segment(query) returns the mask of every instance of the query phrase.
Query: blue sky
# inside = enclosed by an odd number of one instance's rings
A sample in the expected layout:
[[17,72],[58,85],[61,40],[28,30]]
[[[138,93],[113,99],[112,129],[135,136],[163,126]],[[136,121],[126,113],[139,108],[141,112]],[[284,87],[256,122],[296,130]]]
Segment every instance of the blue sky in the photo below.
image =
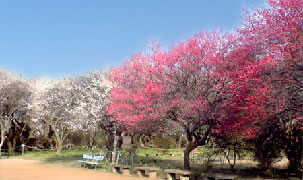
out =
[[228,30],[240,25],[242,10],[244,8],[258,7],[264,4],[264,0],[106,0],[25,0],[0,1],[0,66],[7,68],[12,71],[24,74],[29,77],[44,76],[56,77],[71,74],[77,74],[93,70],[100,67],[107,67],[121,64],[131,55],[143,49],[149,40],[157,40],[163,45],[167,47],[177,42],[185,39],[189,36],[200,31],[210,30],[214,28],[220,28]]

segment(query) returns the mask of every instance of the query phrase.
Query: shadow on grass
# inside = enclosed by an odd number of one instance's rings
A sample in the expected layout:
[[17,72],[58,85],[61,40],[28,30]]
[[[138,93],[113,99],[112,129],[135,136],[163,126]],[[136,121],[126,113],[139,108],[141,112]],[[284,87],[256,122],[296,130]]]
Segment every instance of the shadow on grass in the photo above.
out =
[[77,167],[77,166],[80,167],[80,165],[77,161],[77,160],[81,160],[82,159],[82,155],[71,155],[67,157],[65,156],[60,156],[48,157],[41,160],[41,163],[48,164],[68,164],[72,166]]
[[[217,164],[212,164],[208,167],[204,164],[198,164],[192,163],[191,165],[192,169],[191,170],[195,175],[197,177],[201,175],[201,173],[210,173],[231,174],[238,175],[238,179],[266,179],[289,179],[289,173],[287,169],[280,169],[274,168],[270,170],[267,170],[256,167],[256,164],[253,164],[253,161],[248,161],[243,163],[235,165],[235,170],[231,170],[230,166],[226,162],[223,166],[218,162],[214,162]],[[135,157],[133,167],[139,166],[156,167],[162,169],[162,170],[167,169],[183,169],[183,161],[180,157],[179,159],[175,158],[170,158],[148,157]],[[131,161],[129,159],[128,161],[120,164],[125,165],[131,165]],[[302,177],[297,176],[295,179],[297,180],[302,179]]]
[[[236,165],[235,171],[231,171],[229,164],[225,164],[223,165],[218,162],[214,162],[214,164],[211,164],[210,167],[206,167],[205,164],[198,164],[192,163],[192,170],[196,176],[200,176],[202,172],[205,173],[213,173],[234,174],[238,176],[238,179],[254,179],[258,178],[263,179],[287,179],[289,176],[289,172],[285,169],[271,169],[271,171],[267,171],[253,166],[251,162],[243,163]],[[183,162],[182,157],[175,158],[173,157],[162,157],[152,156],[146,157],[138,156],[134,156],[132,161],[131,156],[127,155],[126,156],[122,156],[118,164],[131,166],[135,167],[139,167],[143,166],[148,167],[156,167],[162,169],[183,169]],[[49,164],[62,164],[66,166],[75,167],[81,167],[81,164],[76,161],[82,159],[82,153],[72,154],[59,155],[48,157],[41,160],[42,163]],[[101,169],[108,171],[111,171],[111,164],[105,162]],[[92,166],[91,169],[95,169]],[[300,179],[300,177],[294,179]]]

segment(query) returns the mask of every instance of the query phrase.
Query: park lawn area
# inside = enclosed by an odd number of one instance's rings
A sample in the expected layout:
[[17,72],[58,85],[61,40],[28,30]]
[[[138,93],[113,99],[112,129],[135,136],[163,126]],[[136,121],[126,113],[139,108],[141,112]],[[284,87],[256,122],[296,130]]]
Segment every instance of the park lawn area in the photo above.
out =
[[[6,153],[2,153],[4,159],[8,157],[9,158],[13,158],[29,160],[37,160],[42,164],[57,164],[62,165],[68,167],[79,168],[81,167],[80,163],[77,162],[77,160],[81,160],[83,154],[88,154],[99,155],[100,153],[100,149],[93,150],[81,149],[77,149],[75,150],[64,150],[59,154],[58,155],[55,151],[49,150],[29,151],[25,152],[23,156],[19,153],[12,153],[8,154]],[[102,171],[111,172],[111,167],[110,163],[106,162],[104,162],[102,166],[97,170]]]
[[[73,167],[80,167],[80,164],[76,161],[82,159],[82,154],[87,154],[100,155],[100,153],[106,149],[97,149],[93,150],[83,149],[76,149],[72,150],[64,150],[58,155],[55,151],[50,150],[26,151],[23,156],[19,153],[1,153],[4,158],[9,156],[10,157],[25,159],[30,160],[38,160],[42,163],[51,164],[62,164],[66,166]],[[183,165],[183,149],[160,149],[152,148],[154,149],[148,148],[149,149],[143,148],[136,148],[136,154],[133,159],[134,166],[145,166],[165,168],[174,168],[181,169]],[[123,161],[118,162],[127,165],[131,164],[131,158],[130,153],[121,151]],[[110,164],[109,162],[105,162],[101,169],[107,171],[111,171]],[[170,153],[171,154],[178,154],[178,156],[171,157]],[[148,157],[145,155],[148,154]]]
[[[183,165],[183,149],[177,149],[137,148],[136,151],[136,155],[133,159],[133,166],[138,166],[157,167],[163,169],[182,169]],[[65,166],[65,167],[80,168],[80,164],[76,161],[83,158],[82,157],[83,154],[87,154],[100,155],[100,149],[91,150],[83,149],[79,149],[77,150],[63,150],[61,154],[56,154],[56,152],[50,150],[32,151],[26,151],[23,157],[20,153],[10,154],[10,158],[17,158],[29,160],[38,160],[42,164],[57,164]],[[256,162],[249,160],[237,160],[238,167],[238,173],[240,173],[241,179],[250,179],[257,171],[256,166]],[[202,164],[196,164],[192,158],[192,170],[198,174],[205,171],[205,166]],[[131,161],[130,154],[126,152],[122,153],[123,162],[118,162],[126,165],[130,165]],[[111,172],[111,163],[105,161],[101,168],[98,168],[98,171]],[[212,148],[205,147],[198,149],[199,156],[204,156],[204,154],[212,150]],[[217,172],[218,168],[222,168],[218,162],[216,162],[210,166]],[[226,161],[223,170],[225,172],[229,172],[229,166]],[[2,153],[4,159],[5,157],[6,153]],[[249,168],[241,168],[242,165]],[[171,154],[176,154],[173,156],[169,155]]]
[[[3,158],[7,157],[12,158],[10,157],[17,158],[18,158],[30,160],[40,160],[40,162],[45,163],[56,163],[68,165],[73,166],[79,165],[80,164],[75,161],[82,159],[82,155],[85,154],[89,154],[89,151],[87,150],[64,150],[59,154],[58,155],[55,151],[49,150],[41,150],[37,151],[26,151],[23,156],[19,153],[2,153]],[[93,154],[98,155],[98,154],[93,153]]]
[[[172,149],[150,148],[136,148],[135,155],[133,159],[133,164],[136,166],[147,166],[165,168],[171,168],[182,169],[183,165],[183,153],[184,149]],[[82,159],[82,154],[87,154],[100,155],[100,152],[107,150],[103,149],[96,149],[92,150],[84,149],[75,149],[71,150],[63,150],[60,155],[51,150],[30,151],[26,151],[22,157],[20,153],[9,154],[9,156],[13,156],[18,158],[39,160],[46,163],[58,163],[78,167],[79,165],[76,160]],[[200,158],[206,156],[213,151],[212,148],[206,147],[202,147],[197,150],[198,155],[194,156]],[[121,160],[120,163],[125,164],[131,164],[131,158],[130,153],[121,151],[123,162]],[[197,166],[193,160],[193,167]],[[7,153],[1,153],[5,156],[7,156]]]
[[25,153],[23,157],[25,158],[36,159],[56,158],[61,158],[72,159],[82,157],[82,154],[87,153],[87,150],[63,150],[62,153],[58,154],[56,152],[49,150],[44,150],[40,151],[29,151]]

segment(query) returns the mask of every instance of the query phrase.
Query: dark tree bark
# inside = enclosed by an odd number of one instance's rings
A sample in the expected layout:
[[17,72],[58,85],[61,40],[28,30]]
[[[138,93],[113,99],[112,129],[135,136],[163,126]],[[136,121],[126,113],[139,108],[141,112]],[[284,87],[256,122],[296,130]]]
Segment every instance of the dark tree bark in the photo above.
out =
[[[189,170],[191,169],[190,162],[190,154],[193,150],[199,146],[203,146],[207,144],[207,141],[209,137],[210,132],[210,128],[208,128],[204,133],[202,132],[196,133],[198,132],[192,133],[194,132],[187,131],[188,144],[187,145],[184,151],[184,169]],[[198,134],[200,135],[195,135]]]

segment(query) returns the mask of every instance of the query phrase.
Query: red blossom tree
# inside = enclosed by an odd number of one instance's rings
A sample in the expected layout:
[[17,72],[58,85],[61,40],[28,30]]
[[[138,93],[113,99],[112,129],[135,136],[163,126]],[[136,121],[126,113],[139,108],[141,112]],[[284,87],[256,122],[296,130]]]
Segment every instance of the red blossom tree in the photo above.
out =
[[111,104],[108,108],[109,113],[112,114],[115,120],[132,128],[143,130],[159,130],[167,122],[173,121],[178,127],[182,127],[189,142],[184,152],[184,168],[190,169],[189,153],[198,146],[201,146],[206,144],[212,130],[217,125],[216,121],[221,115],[222,106],[226,105],[226,98],[224,83],[228,81],[217,71],[222,69],[225,50],[233,38],[232,36],[226,35],[224,40],[222,33],[216,32],[214,33],[200,33],[183,43],[178,44],[167,52],[157,49],[152,54],[146,55],[139,54],[123,66],[113,70],[111,78],[116,86],[112,91],[111,96]]
[[[289,170],[299,172],[302,165],[302,139],[303,133],[299,129],[301,125],[302,128],[303,110],[303,25],[303,0],[268,0],[270,7],[266,9],[262,9],[254,12],[252,12],[263,18],[254,19],[253,21],[248,21],[248,25],[246,29],[243,33],[247,44],[256,44],[255,47],[262,47],[259,51],[260,55],[262,53],[263,57],[271,58],[276,64],[273,68],[267,69],[267,73],[260,76],[260,79],[267,84],[272,91],[272,96],[283,102],[276,112],[272,113],[269,117],[262,122],[267,125],[262,127],[265,128],[269,127],[273,124],[278,125],[285,133],[283,137],[286,143],[284,148],[289,160]],[[250,42],[249,39],[256,38],[255,43]],[[272,103],[271,106],[277,106],[277,103]],[[250,15],[248,19],[253,19]]]
[[[232,106],[227,109],[228,118],[223,120],[224,126],[233,129],[238,129],[236,125],[241,127],[243,123],[250,124],[250,131],[253,137],[266,131],[272,131],[272,136],[275,136],[272,127],[279,127],[286,134],[278,135],[285,142],[284,148],[290,162],[289,168],[292,170],[299,168],[302,161],[302,140],[301,136],[303,135],[299,130],[303,115],[303,93],[302,89],[303,85],[303,1],[299,0],[268,0],[269,7],[255,10],[248,13],[245,19],[245,23],[243,28],[238,29],[238,39],[234,50],[230,53],[228,58],[232,60],[229,66],[234,70],[228,75],[231,82],[230,90],[234,92],[233,101]],[[249,131],[239,131],[246,133]]]
[[110,78],[114,86],[110,95],[111,102],[107,109],[108,112],[113,115],[113,120],[116,121],[125,128],[124,130],[131,132],[143,133],[150,134],[155,131],[161,131],[160,127],[164,125],[160,118],[164,111],[161,107],[161,93],[164,87],[155,78],[155,68],[149,60],[149,55],[139,54],[134,56],[122,66],[112,70],[111,76]]
[[[189,155],[192,150],[198,146],[205,145],[211,133],[227,133],[248,138],[258,137],[264,130],[274,124],[280,123],[283,127],[289,127],[289,123],[302,121],[302,94],[303,81],[302,74],[303,35],[302,31],[303,25],[303,4],[301,0],[268,0],[269,7],[264,8],[249,12],[245,19],[243,27],[238,29],[235,33],[226,34],[218,32],[208,33],[200,33],[166,51],[156,48],[149,54],[139,54],[133,57],[124,65],[113,70],[111,76],[111,80],[115,85],[111,93],[111,103],[107,111],[113,115],[115,121],[125,125],[128,130],[145,131],[163,130],[167,122],[173,122],[183,129],[189,142],[184,152],[184,168],[190,169]],[[294,166],[298,166],[296,161]]]

